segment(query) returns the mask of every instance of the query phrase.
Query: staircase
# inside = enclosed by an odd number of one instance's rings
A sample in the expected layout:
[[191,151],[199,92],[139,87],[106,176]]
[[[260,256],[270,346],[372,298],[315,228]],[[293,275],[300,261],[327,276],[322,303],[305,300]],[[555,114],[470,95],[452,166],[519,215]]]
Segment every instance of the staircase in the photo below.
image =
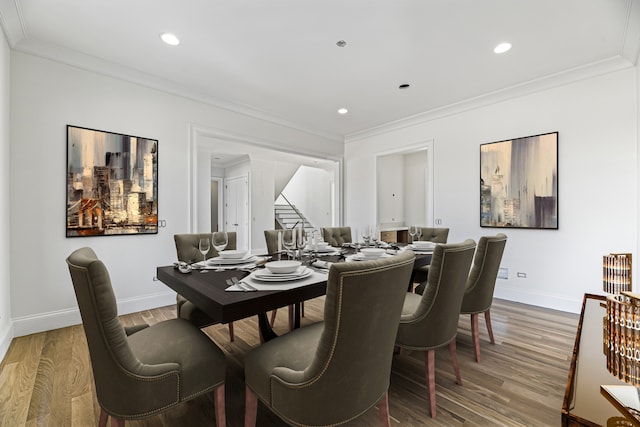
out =
[[291,229],[295,225],[298,229],[301,225],[307,231],[313,230],[313,226],[304,215],[304,214],[297,209],[294,205],[284,204],[277,204],[274,206],[275,210],[275,214],[276,228]]

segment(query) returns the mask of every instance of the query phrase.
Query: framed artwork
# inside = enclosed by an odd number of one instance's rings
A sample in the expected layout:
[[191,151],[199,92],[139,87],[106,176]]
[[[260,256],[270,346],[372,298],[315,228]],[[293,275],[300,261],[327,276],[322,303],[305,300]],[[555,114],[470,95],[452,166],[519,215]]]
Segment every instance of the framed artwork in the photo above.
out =
[[484,144],[480,145],[480,227],[551,229],[558,229],[558,132],[537,135]]
[[158,140],[67,125],[67,168],[66,187],[67,191],[66,214],[66,237],[113,235],[154,234],[158,232]]

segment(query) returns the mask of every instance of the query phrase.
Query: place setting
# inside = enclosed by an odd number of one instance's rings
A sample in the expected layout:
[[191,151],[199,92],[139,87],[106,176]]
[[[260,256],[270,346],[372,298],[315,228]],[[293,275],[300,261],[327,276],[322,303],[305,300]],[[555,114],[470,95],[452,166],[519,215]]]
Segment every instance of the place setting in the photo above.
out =
[[407,245],[406,248],[412,250],[417,253],[433,253],[433,252],[435,248],[436,244],[435,242],[427,241],[413,241],[412,243]]
[[370,248],[363,248],[358,252],[352,255],[346,256],[346,261],[364,261],[375,260],[381,258],[393,256],[393,254],[388,253],[387,249],[381,248],[368,247]]
[[293,260],[284,260],[282,261],[273,261],[265,263],[263,268],[257,269],[253,271],[247,276],[225,289],[227,291],[269,290],[282,290],[291,289],[316,282],[318,279],[317,275],[321,274],[306,266],[301,261]]

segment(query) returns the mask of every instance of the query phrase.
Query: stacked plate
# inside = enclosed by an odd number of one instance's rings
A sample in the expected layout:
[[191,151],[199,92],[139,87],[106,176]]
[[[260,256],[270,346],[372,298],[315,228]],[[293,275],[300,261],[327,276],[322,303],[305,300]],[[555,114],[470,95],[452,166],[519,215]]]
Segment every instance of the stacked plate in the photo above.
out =
[[244,256],[240,257],[241,258],[236,257],[220,256],[211,258],[207,260],[207,266],[234,265],[238,265],[250,263],[258,261],[256,255],[249,254],[245,252]]
[[265,264],[265,269],[254,271],[251,275],[252,278],[260,281],[273,282],[290,281],[297,280],[308,277],[312,274],[312,271],[298,262],[292,261],[276,261]]
[[413,243],[409,245],[409,248],[415,251],[420,252],[431,252],[435,249],[436,243],[429,241],[414,241]]

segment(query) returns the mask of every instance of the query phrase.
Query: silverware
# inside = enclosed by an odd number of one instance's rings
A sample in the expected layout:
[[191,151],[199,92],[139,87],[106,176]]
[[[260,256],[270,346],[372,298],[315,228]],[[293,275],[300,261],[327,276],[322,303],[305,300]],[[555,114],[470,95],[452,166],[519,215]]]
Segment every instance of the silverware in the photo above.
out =
[[249,291],[257,291],[257,288],[256,288],[249,284],[245,282],[241,281],[236,277],[232,277],[232,282],[237,285],[244,289],[246,289]]

